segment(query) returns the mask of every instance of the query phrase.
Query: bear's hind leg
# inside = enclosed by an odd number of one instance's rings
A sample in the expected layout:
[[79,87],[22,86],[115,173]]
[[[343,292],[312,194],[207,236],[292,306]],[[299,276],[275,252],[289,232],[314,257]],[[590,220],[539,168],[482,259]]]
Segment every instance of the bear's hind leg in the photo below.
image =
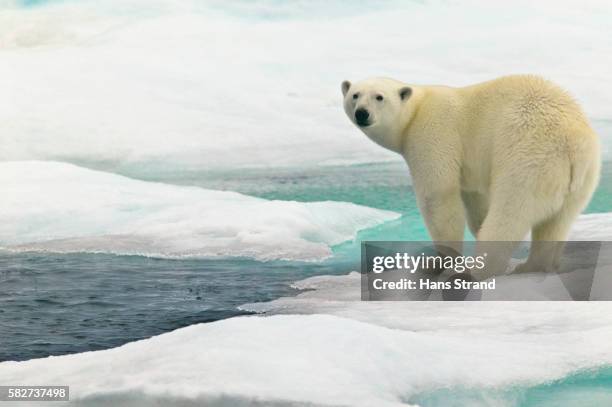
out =
[[586,203],[586,199],[579,199],[576,197],[570,197],[560,210],[548,219],[534,226],[532,233],[532,241],[528,260],[515,268],[514,272],[549,272],[557,270],[560,265],[560,261],[571,226],[582,210]]
[[517,266],[512,273],[553,272],[558,267],[558,263],[555,259],[560,247],[562,252],[563,244],[563,234],[561,230],[562,223],[556,215],[554,217],[535,226],[532,230],[532,240],[527,261]]

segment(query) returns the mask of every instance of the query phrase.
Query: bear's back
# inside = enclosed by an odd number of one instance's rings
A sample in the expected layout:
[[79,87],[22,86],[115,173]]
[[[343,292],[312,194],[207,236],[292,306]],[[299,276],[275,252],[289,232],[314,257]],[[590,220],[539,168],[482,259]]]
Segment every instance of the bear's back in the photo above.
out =
[[513,75],[498,78],[493,80],[465,88],[469,96],[470,103],[475,110],[474,115],[484,117],[488,120],[494,120],[506,126],[507,130],[512,129],[519,131],[533,130],[540,131],[552,131],[577,122],[582,126],[588,126],[588,122],[581,108],[570,94],[552,82],[536,75]]

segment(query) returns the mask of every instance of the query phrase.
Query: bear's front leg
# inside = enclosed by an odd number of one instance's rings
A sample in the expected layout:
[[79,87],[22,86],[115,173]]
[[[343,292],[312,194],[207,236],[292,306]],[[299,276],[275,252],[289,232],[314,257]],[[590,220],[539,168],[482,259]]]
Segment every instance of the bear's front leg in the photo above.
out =
[[427,228],[431,237],[434,242],[454,242],[453,247],[459,253],[461,253],[461,242],[463,241],[465,225],[465,216],[459,188],[450,187],[419,193],[417,190],[417,200]]
[[[423,134],[407,139],[405,150],[405,158],[410,170],[418,205],[431,238],[440,251],[441,246],[450,246],[458,254],[462,254],[462,244],[465,226],[465,215],[460,187],[461,183],[460,178],[461,171],[458,157],[452,158],[453,154],[457,155],[460,150],[459,146],[440,144],[437,140],[458,140],[458,136],[447,136],[433,137]],[[442,150],[448,151],[447,155],[438,154]]]

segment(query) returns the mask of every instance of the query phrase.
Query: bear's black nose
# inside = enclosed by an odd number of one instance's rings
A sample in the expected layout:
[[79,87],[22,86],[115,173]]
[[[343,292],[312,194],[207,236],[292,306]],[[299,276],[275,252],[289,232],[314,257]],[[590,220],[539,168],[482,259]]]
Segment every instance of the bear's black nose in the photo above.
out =
[[355,113],[355,117],[356,121],[359,126],[366,126],[370,123],[368,123],[369,113],[366,109],[362,108],[358,108]]

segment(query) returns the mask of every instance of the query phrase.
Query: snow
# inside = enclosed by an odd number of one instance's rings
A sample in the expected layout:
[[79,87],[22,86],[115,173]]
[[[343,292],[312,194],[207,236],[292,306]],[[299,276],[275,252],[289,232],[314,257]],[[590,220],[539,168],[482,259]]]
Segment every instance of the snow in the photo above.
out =
[[567,88],[581,102],[605,141],[604,150],[609,157],[611,95],[609,68],[612,64],[610,43],[612,10],[606,1],[522,1],[494,5],[487,1],[449,2],[351,2],[208,1],[134,0],[76,1],[65,0],[28,8],[5,5],[0,16],[0,86],[9,97],[0,100],[1,160],[59,160],[139,173],[169,170],[307,165],[385,161],[399,158],[372,143],[348,121],[342,109],[340,83],[346,79],[354,81],[371,76],[390,76],[412,83],[463,86],[511,73],[539,73]]
[[20,362],[3,362],[0,367],[3,383],[61,383],[71,385],[71,400],[86,404],[117,404],[132,400],[134,405],[145,405],[154,401],[205,403],[209,405],[232,405],[238,401],[267,401],[313,403],[317,405],[393,406],[400,405],[416,393],[438,388],[459,385],[471,387],[535,383],[560,377],[574,370],[612,361],[609,338],[612,333],[611,319],[606,304],[558,304],[541,306],[528,303],[465,305],[422,303],[413,308],[369,307],[377,318],[375,323],[361,322],[352,318],[327,315],[280,315],[269,317],[243,317],[193,326],[110,350]]
[[249,257],[261,260],[283,259],[296,260],[321,260],[331,254],[331,246],[354,238],[358,231],[396,218],[399,214],[343,202],[310,202],[272,201],[230,192],[133,180],[122,176],[86,169],[65,162],[0,162],[0,183],[3,193],[0,209],[0,247],[15,251],[37,250],[63,253],[86,252],[144,255],[160,257],[201,257],[232,256]]

